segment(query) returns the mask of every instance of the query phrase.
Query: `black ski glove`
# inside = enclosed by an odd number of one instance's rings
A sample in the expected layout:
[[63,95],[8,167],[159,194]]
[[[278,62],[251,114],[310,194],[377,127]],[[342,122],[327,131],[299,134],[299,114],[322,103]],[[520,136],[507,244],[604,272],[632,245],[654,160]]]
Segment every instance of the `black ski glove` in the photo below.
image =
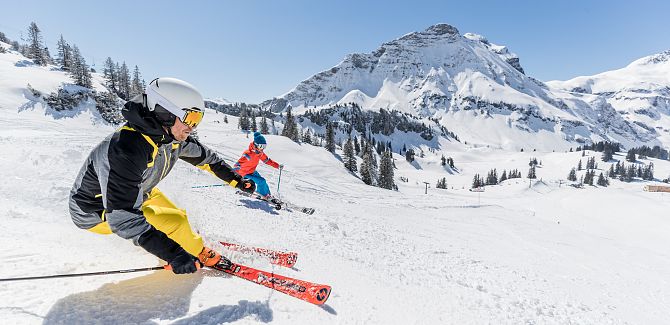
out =
[[242,178],[242,180],[237,184],[237,188],[244,192],[246,192],[252,194],[255,192],[256,186],[253,180]]
[[183,250],[169,263],[172,269],[175,274],[182,274],[193,273],[200,269],[196,266],[196,262],[197,263],[201,265],[198,259]]

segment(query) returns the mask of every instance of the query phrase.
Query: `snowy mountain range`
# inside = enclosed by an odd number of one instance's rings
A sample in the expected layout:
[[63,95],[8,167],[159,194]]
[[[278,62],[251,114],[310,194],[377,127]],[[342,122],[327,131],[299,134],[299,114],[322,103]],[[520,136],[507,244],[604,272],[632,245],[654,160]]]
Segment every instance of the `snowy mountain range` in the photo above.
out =
[[[625,71],[639,74],[632,79],[643,80],[653,74],[653,81],[638,82],[633,90],[625,83],[609,81],[608,97],[583,91],[575,92],[555,82],[548,85],[524,74],[519,58],[505,47],[491,43],[485,37],[470,33],[461,35],[455,27],[445,24],[437,24],[421,32],[413,32],[383,44],[372,53],[358,53],[347,55],[342,62],[305,80],[283,96],[262,102],[261,106],[278,113],[290,106],[297,112],[328,107],[338,104],[355,103],[367,110],[393,109],[423,117],[436,119],[465,141],[516,150],[526,147],[549,150],[573,147],[580,143],[605,140],[616,141],[627,147],[646,145],[670,144],[670,138],[659,138],[659,132],[667,133],[658,117],[667,115],[667,88],[670,84],[664,71],[651,66],[666,64],[667,53],[641,59],[648,68]],[[644,94],[649,104],[645,108],[635,107],[632,103]],[[654,102],[663,102],[665,106],[655,107]],[[607,79],[608,74],[602,74],[599,79]]]

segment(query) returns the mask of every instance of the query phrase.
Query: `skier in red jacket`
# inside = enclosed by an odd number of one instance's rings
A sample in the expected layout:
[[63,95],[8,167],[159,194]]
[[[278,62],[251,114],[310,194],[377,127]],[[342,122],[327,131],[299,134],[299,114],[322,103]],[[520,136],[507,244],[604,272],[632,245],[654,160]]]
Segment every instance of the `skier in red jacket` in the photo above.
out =
[[279,169],[283,169],[283,165],[279,164],[268,157],[264,152],[267,145],[266,139],[264,137],[260,132],[254,132],[254,141],[250,143],[248,148],[234,165],[233,170],[241,176],[254,182],[256,186],[256,191],[261,197],[261,199],[277,204],[281,204],[281,201],[275,198],[271,195],[269,187],[266,181],[256,170],[259,161],[263,161],[266,164]]

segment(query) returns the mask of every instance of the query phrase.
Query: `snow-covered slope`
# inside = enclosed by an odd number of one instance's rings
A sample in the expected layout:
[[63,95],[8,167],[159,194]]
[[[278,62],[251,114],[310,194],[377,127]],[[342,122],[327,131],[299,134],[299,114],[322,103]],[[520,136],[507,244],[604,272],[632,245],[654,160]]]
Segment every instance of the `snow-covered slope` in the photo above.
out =
[[[0,319],[7,324],[73,324],[77,323],[166,324],[274,323],[279,324],[520,324],[665,324],[670,317],[670,293],[669,220],[665,215],[670,198],[667,194],[643,192],[641,182],[623,183],[613,180],[611,187],[572,188],[561,181],[583,156],[577,152],[510,152],[487,147],[449,146],[446,152],[426,152],[412,164],[395,154],[397,192],[367,186],[344,169],[340,160],[322,148],[295,143],[283,137],[268,135],[268,156],[286,165],[279,185],[276,171],[266,166],[258,167],[274,191],[287,201],[316,207],[314,216],[273,210],[263,203],[241,197],[228,187],[191,188],[220,182],[186,163],[180,163],[158,187],[188,213],[191,224],[212,244],[233,260],[281,274],[332,285],[333,291],[326,305],[320,308],[245,281],[206,271],[180,277],[165,271],[93,277],[0,283]],[[0,107],[0,229],[0,278],[119,269],[159,265],[159,260],[115,235],[104,236],[77,229],[70,220],[66,199],[74,178],[89,151],[115,128],[98,121],[90,109],[79,107],[71,117],[53,118],[39,102],[25,107],[29,100],[21,85],[25,82],[45,92],[67,81],[61,74],[36,66],[20,66],[0,53],[0,97],[3,101]],[[237,119],[209,110],[198,132],[202,142],[219,152],[230,161],[236,160],[251,140],[236,129]],[[274,267],[264,260],[226,251],[215,245],[218,239],[300,253],[294,269]],[[536,173],[541,180],[513,179],[479,193],[467,191],[473,176],[493,168],[526,170],[531,156],[542,162]],[[657,178],[670,175],[670,162],[648,159],[656,165]],[[440,177],[447,177],[449,190],[425,189],[423,181],[432,184]],[[455,159],[456,170],[445,169],[438,163],[443,153]],[[18,83],[5,78],[22,78]]]
[[613,107],[627,121],[647,130],[651,136],[656,137],[666,146],[670,145],[670,50],[638,59],[622,69],[604,72],[593,76],[584,76],[565,81],[552,81],[546,83],[553,88],[571,92],[576,95],[584,97],[589,103],[605,102]]
[[468,33],[462,36],[455,27],[445,24],[437,24],[421,32],[414,32],[384,44],[371,53],[357,53],[346,56],[342,62],[328,70],[318,73],[297,85],[294,89],[277,98],[266,101],[262,105],[274,111],[281,111],[290,105],[296,112],[343,103],[355,103],[366,109],[394,109],[424,117],[436,118],[465,141],[518,150],[523,147],[551,150],[561,150],[577,143],[608,139],[620,142],[627,146],[646,144],[658,144],[652,131],[623,119],[608,103],[589,100],[562,91],[550,91],[545,84],[524,74],[518,57],[505,47],[491,43],[484,36]]

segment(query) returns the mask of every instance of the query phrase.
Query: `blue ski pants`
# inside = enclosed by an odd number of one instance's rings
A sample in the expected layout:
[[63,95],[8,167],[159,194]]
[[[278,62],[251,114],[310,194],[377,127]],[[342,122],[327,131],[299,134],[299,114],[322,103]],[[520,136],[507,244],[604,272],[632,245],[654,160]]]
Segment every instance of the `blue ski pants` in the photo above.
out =
[[266,180],[256,171],[255,171],[251,174],[246,175],[243,177],[252,180],[256,185],[256,192],[259,194],[263,196],[270,194],[270,190]]

